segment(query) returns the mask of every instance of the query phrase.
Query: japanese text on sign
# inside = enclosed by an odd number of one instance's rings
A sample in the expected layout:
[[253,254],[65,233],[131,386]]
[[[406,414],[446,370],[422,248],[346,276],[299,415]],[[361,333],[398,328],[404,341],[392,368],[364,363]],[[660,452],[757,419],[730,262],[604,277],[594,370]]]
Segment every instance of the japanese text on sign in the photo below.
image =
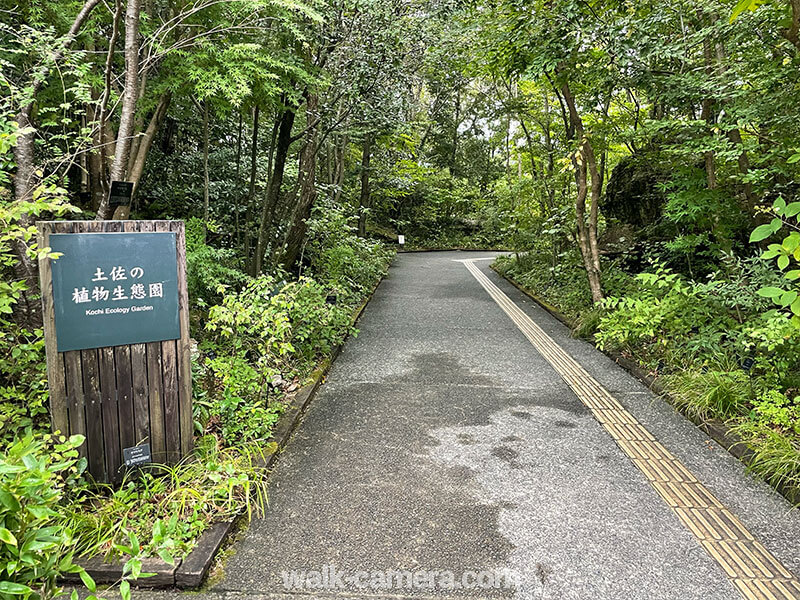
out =
[[177,259],[174,233],[149,233],[110,233],[54,234],[50,236],[50,248],[64,255],[52,261],[54,302],[58,351],[64,351],[180,338],[178,316]]

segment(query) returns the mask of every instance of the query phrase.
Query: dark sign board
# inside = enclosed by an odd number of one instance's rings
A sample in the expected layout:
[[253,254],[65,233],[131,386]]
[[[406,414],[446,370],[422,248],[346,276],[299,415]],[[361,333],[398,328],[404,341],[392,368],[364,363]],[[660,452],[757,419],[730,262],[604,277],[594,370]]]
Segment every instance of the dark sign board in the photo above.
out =
[[175,232],[158,233],[100,233],[50,234],[49,247],[63,255],[51,261],[57,352],[176,339],[180,338],[176,243]]
[[123,448],[123,457],[124,465],[130,467],[152,462],[152,458],[150,445],[146,443],[136,446],[127,448]]
[[112,206],[126,206],[130,204],[133,191],[133,182],[117,181],[112,181],[109,196],[109,204]]

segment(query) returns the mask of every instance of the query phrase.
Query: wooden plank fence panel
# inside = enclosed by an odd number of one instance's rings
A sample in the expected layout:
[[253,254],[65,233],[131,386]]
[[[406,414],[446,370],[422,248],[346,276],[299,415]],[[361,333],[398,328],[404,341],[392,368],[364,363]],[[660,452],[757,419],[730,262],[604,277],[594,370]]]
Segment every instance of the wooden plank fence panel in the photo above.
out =
[[102,481],[108,481],[103,452],[104,443],[103,436],[103,430],[102,409],[100,391],[98,353],[96,349],[80,350],[83,379],[83,389],[86,419],[86,440],[89,469],[95,478]]
[[178,409],[179,396],[177,370],[177,350],[175,341],[161,341],[162,351],[162,366],[164,409],[165,437],[166,462],[174,465],[181,457],[180,446],[179,407]]
[[[146,443],[151,443],[150,434],[149,385],[147,369],[147,363],[146,344],[134,344],[130,345],[131,378],[133,398],[134,430],[135,445]],[[137,232],[142,231],[143,222],[135,221],[125,221],[123,227],[126,232]]]
[[[47,356],[54,359],[47,362],[47,373],[50,390],[50,412],[52,428],[65,434],[70,434],[67,392],[65,377],[64,356],[57,354],[57,347],[55,327],[45,328],[44,337]],[[43,321],[53,323],[55,318],[55,311],[53,302],[52,277],[50,259],[44,258],[39,261]],[[42,248],[49,247],[49,241],[50,229],[43,224],[38,224],[39,243]]]
[[[84,402],[81,359],[80,351],[73,351],[62,354],[65,368],[66,392],[68,404],[69,420],[69,435],[86,435],[86,420]],[[86,444],[79,448],[80,457],[86,457]]]
[[[164,419],[163,390],[163,365],[161,349],[161,342],[146,343],[149,398],[151,452],[155,461],[165,463],[167,458],[166,451],[166,439]],[[157,230],[157,221],[141,222],[141,231],[151,232]]]
[[[104,347],[98,349],[100,380],[101,407],[103,426],[103,451],[107,472],[107,478],[114,483],[121,475],[122,456],[121,456],[122,448],[120,444],[119,415],[114,347]],[[98,223],[94,229],[99,232],[122,232],[122,222],[114,222]]]
[[118,482],[123,474],[123,449],[149,442],[154,462],[175,463],[192,449],[191,375],[188,306],[185,266],[185,234],[183,222],[170,221],[77,221],[38,223],[40,244],[46,246],[51,233],[138,232],[175,232],[177,243],[180,339],[73,351],[58,353],[52,290],[52,268],[49,259],[40,261],[40,274],[50,390],[50,408],[53,429],[64,433],[85,435],[87,440],[79,452],[88,459],[89,470],[98,481]]
[[[189,309],[188,294],[185,268],[178,268],[179,310],[181,337],[177,342],[179,395],[180,443],[181,455],[186,455],[191,451],[193,444],[192,385],[191,380],[191,347],[189,331]],[[179,265],[185,265],[186,258],[185,239],[185,228],[183,222],[171,222],[170,229],[176,233],[177,256]]]
[[114,350],[116,373],[116,381],[118,401],[118,410],[121,448],[128,448],[137,445],[135,433],[135,420],[131,371],[131,346],[116,346]]

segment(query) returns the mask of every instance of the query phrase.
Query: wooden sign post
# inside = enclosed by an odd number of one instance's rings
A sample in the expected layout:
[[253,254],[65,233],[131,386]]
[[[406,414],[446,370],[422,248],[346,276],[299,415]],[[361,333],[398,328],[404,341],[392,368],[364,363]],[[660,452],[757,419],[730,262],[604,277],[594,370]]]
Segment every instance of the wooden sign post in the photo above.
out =
[[99,481],[114,483],[121,481],[125,468],[149,462],[174,464],[192,449],[192,398],[188,304],[185,264],[185,234],[183,221],[59,221],[38,223],[39,244],[63,255],[58,258],[39,261],[52,428],[65,434],[83,434],[87,440],[80,450],[87,459],[89,472]]

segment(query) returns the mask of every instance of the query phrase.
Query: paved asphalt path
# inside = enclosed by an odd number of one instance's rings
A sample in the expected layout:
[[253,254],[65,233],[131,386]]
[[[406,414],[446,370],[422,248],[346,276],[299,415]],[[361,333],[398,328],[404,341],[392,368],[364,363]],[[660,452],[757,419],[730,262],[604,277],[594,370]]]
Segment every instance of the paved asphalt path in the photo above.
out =
[[[327,598],[464,598],[729,600],[740,597],[722,571],[568,387],[458,259],[493,257],[487,253],[444,252],[400,254],[359,321],[360,335],[349,340],[277,466],[270,483],[270,505],[265,518],[253,521],[225,565],[224,576],[205,593],[212,597]],[[749,476],[737,461],[591,345],[570,337],[568,330],[489,269],[490,259],[474,263],[615,397],[706,485],[788,569],[800,574],[800,514],[770,488]],[[302,576],[311,586],[322,573],[328,573],[327,588],[314,590],[299,582]],[[474,589],[474,582],[501,584],[497,589]],[[298,578],[287,586],[284,573],[295,571]],[[391,580],[392,589],[378,589]]]

